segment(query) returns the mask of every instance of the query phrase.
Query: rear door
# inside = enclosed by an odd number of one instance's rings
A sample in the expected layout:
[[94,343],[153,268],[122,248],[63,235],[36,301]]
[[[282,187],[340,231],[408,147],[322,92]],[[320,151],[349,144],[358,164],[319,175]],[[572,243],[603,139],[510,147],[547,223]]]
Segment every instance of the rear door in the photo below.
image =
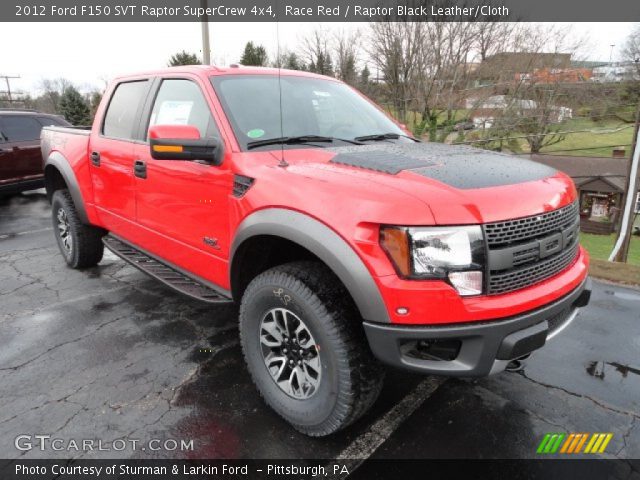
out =
[[26,115],[2,115],[0,119],[0,127],[5,141],[0,144],[0,181],[7,183],[22,181],[34,180],[43,177],[43,164],[40,149],[40,134],[42,126],[34,117]]
[[128,238],[135,223],[135,185],[133,173],[133,152],[142,108],[150,87],[151,81],[145,78],[140,80],[124,81],[115,85],[101,122],[92,132],[88,153],[96,208],[101,221],[109,230]]
[[185,76],[180,78],[161,78],[153,102],[149,103],[148,112],[141,131],[145,141],[135,146],[135,158],[146,166],[146,176],[136,178],[137,212],[138,223],[149,233],[141,246],[152,252],[159,253],[168,261],[219,285],[226,282],[225,260],[229,249],[229,198],[234,180],[227,160],[218,166],[192,161],[156,160],[151,157],[146,135],[149,125],[193,125],[200,131],[201,138],[216,137],[223,143],[205,88],[196,77]]
[[2,130],[2,117],[0,117],[0,188],[4,184],[8,184],[10,180],[14,178],[15,174],[13,167],[14,162],[13,159],[13,147],[4,134]]

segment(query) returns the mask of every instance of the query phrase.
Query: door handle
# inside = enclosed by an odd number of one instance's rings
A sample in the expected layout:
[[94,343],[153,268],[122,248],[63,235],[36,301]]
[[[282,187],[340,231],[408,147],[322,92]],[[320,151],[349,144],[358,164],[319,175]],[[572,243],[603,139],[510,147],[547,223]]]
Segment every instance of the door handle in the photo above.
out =
[[100,166],[100,153],[96,151],[92,151],[90,155],[91,163],[95,166]]
[[144,161],[140,160],[135,160],[134,163],[134,175],[137,177],[145,179],[147,178],[147,171],[146,164]]

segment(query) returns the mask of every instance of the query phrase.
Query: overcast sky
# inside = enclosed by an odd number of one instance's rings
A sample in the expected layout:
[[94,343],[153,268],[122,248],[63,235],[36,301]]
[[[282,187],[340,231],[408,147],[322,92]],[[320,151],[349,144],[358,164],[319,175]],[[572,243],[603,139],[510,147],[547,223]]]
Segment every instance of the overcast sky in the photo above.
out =
[[[121,74],[165,66],[169,57],[182,49],[201,54],[201,29],[199,23],[159,23],[0,23],[0,75],[20,75],[21,79],[12,81],[12,89],[35,92],[42,78],[66,77],[78,85],[83,91],[104,86],[104,81]],[[276,23],[210,23],[213,63],[224,65],[237,62],[247,41],[252,40],[265,46],[271,56],[275,54],[277,45]],[[608,60],[612,44],[616,45],[613,51],[614,60],[632,27],[633,23],[575,23],[573,28],[576,35],[589,37],[591,41],[590,60]],[[324,29],[366,29],[366,24],[324,23],[279,23],[281,49],[292,48],[305,33],[318,26]],[[5,86],[0,83],[0,91],[5,90]]]

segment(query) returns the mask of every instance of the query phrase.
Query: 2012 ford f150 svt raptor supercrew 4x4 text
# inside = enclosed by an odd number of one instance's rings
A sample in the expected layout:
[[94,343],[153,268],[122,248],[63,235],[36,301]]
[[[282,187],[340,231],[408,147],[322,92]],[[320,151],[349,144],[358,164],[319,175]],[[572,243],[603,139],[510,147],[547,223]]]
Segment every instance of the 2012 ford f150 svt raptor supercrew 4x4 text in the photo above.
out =
[[422,373],[455,376],[483,376],[503,370],[510,361],[529,354],[566,327],[589,300],[588,257],[578,242],[579,217],[575,186],[567,175],[528,160],[472,148],[420,142],[363,96],[338,80],[303,72],[257,68],[176,67],[117,79],[107,89],[91,130],[45,127],[42,139],[47,194],[51,200],[55,235],[64,259],[73,268],[93,267],[101,260],[104,246],[135,266],[177,290],[210,303],[238,302],[241,344],[249,372],[265,401],[299,431],[316,436],[331,434],[358,419],[373,403],[381,390],[384,363]]

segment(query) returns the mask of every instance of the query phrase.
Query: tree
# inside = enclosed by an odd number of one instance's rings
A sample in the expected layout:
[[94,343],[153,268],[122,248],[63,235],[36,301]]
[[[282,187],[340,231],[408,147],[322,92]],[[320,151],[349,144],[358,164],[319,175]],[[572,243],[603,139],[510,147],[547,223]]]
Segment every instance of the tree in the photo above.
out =
[[74,125],[88,125],[91,121],[90,109],[88,103],[75,87],[69,85],[64,91],[60,97],[59,108],[60,113],[64,116],[67,121]]
[[292,70],[307,70],[304,62],[297,53],[289,51],[283,51],[280,55],[272,64],[274,68],[282,68]]
[[637,23],[631,33],[628,37],[624,45],[622,54],[624,59],[631,62],[634,62],[636,70],[637,77],[640,78],[640,23]]
[[43,104],[36,109],[38,109],[47,113],[53,113],[55,114],[60,113],[60,99],[64,91],[72,85],[70,81],[64,78],[58,78],[56,79],[43,79],[40,83],[40,88],[43,92],[42,97],[43,102],[37,102]]
[[360,35],[357,31],[350,34],[343,32],[337,32],[334,39],[336,64],[336,74],[339,79],[351,85],[356,85],[358,82],[358,75],[356,67],[358,52],[357,47],[359,44],[358,39]]
[[255,45],[252,41],[248,41],[245,47],[244,51],[240,60],[240,64],[250,66],[266,66],[268,62],[268,56],[265,47],[261,45]]
[[333,62],[330,49],[330,44],[327,32],[323,30],[316,29],[307,36],[303,38],[302,43],[301,50],[305,58],[309,71],[323,75],[333,76],[334,72]]
[[168,63],[169,67],[177,66],[190,65],[200,65],[201,63],[200,59],[198,58],[196,54],[186,52],[183,50],[171,56]]
[[94,118],[98,108],[103,96],[102,92],[95,90],[89,94],[89,100],[90,114],[92,119]]
[[360,84],[364,87],[368,86],[368,85],[370,81],[370,72],[367,65],[365,64],[360,74]]

